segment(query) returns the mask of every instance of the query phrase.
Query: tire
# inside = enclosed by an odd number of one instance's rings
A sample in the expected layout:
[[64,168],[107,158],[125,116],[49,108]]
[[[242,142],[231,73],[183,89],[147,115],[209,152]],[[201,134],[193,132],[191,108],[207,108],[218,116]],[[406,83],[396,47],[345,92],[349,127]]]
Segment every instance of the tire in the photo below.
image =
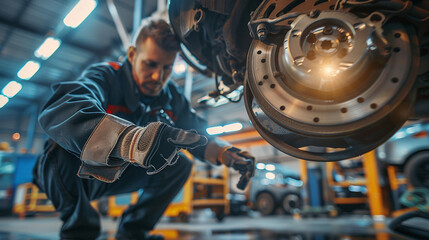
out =
[[282,205],[281,205],[284,212],[288,214],[293,214],[298,210],[300,210],[302,206],[301,201],[301,199],[299,195],[292,193],[287,193],[282,199]]
[[420,187],[429,188],[429,152],[423,152],[417,154],[410,159],[406,164],[405,169],[405,175],[408,179],[409,183],[414,187]]
[[274,199],[273,195],[267,192],[263,192],[259,194],[256,199],[256,210],[257,210],[263,215],[272,215],[276,207],[275,199]]

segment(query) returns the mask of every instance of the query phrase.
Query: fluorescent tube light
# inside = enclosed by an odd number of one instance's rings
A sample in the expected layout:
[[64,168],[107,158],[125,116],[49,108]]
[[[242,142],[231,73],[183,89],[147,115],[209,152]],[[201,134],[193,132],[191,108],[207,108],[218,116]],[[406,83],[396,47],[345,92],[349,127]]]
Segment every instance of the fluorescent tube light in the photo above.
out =
[[81,24],[89,15],[95,8],[97,4],[97,2],[93,0],[80,0],[64,19],[63,21],[66,26],[73,28],[75,28]]
[[35,52],[35,56],[44,60],[48,59],[59,47],[61,43],[61,41],[60,40],[55,38],[50,37],[46,39],[42,44]]
[[223,127],[223,131],[226,133],[229,132],[233,132],[241,130],[243,127],[244,126],[240,123],[231,123],[233,124],[228,124]]
[[11,98],[15,96],[22,88],[22,85],[19,83],[15,81],[11,81],[3,88],[2,93],[9,98]]
[[10,99],[3,95],[0,95],[0,108],[1,108],[5,105],[6,105],[9,100]]
[[214,135],[231,132],[242,130],[243,126],[241,123],[231,123],[233,124],[229,124],[222,126],[216,126],[207,128],[206,131],[209,135]]
[[39,69],[40,67],[40,63],[35,61],[28,61],[21,69],[17,74],[18,77],[22,79],[27,80],[31,78]]
[[208,128],[206,130],[209,135],[215,135],[220,134],[224,132],[223,129],[223,127],[221,126],[216,126]]

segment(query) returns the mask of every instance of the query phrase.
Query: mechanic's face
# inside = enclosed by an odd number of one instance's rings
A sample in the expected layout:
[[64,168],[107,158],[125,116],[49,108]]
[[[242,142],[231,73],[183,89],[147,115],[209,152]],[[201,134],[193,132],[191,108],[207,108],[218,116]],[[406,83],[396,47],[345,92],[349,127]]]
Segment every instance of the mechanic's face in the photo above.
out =
[[136,47],[130,47],[127,52],[128,59],[132,67],[132,75],[140,90],[144,94],[150,96],[158,96],[165,85],[171,73],[173,65],[176,55],[176,51],[167,51],[158,46],[153,39],[149,37],[143,42]]

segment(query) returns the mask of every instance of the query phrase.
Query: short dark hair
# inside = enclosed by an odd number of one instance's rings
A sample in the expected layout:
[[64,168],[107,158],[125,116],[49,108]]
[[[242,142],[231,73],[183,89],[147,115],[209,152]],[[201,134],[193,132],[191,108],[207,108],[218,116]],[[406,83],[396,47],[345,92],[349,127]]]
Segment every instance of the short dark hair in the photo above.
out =
[[180,51],[180,44],[175,35],[171,27],[165,20],[158,18],[149,17],[142,20],[142,24],[137,31],[133,39],[133,45],[136,47],[141,43],[145,41],[149,37],[153,39],[161,48],[167,51]]

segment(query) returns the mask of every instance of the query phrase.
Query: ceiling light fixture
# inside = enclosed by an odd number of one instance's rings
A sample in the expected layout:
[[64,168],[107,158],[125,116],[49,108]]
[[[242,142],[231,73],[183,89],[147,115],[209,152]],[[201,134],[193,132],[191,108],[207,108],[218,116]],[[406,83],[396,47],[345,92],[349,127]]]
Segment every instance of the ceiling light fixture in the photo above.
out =
[[29,61],[18,71],[17,75],[18,77],[24,80],[28,80],[33,77],[35,73],[39,70],[40,66],[40,63],[35,61]]
[[10,99],[3,95],[0,95],[0,108],[1,108],[5,105],[6,105],[9,100]]
[[15,81],[11,81],[3,88],[2,93],[9,98],[11,98],[15,96],[22,88],[22,85],[19,83]]
[[97,2],[93,0],[80,0],[64,19],[63,21],[65,25],[69,27],[74,28],[78,27],[89,15],[95,8],[97,4]]
[[219,134],[233,132],[241,130],[243,127],[244,126],[240,123],[233,123],[222,126],[216,126],[207,128],[206,131],[209,135],[217,135]]
[[61,43],[61,42],[59,39],[51,37],[49,37],[43,42],[41,46],[36,50],[34,54],[35,56],[44,60],[48,59],[59,47]]

